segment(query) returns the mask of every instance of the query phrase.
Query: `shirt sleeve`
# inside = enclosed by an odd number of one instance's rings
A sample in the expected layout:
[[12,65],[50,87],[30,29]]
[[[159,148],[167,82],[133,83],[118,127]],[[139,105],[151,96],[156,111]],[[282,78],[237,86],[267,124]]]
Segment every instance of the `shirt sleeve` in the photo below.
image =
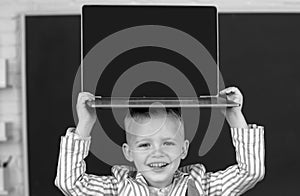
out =
[[261,181],[264,177],[265,172],[264,161],[265,157],[264,138],[264,128],[261,126],[254,125],[248,125],[248,128],[231,128],[231,134],[236,153],[236,158],[237,164],[229,167],[225,170],[216,172],[210,172],[205,174],[205,181],[204,185],[207,195],[220,195],[224,196],[228,195],[233,196],[242,194],[254,186],[257,182]]
[[76,196],[83,195],[117,195],[117,179],[112,176],[98,176],[90,174],[86,174],[86,165],[84,159],[88,154],[91,140],[91,138],[89,137],[84,138],[74,133],[75,128],[71,128],[67,130],[66,135],[61,137],[59,157],[58,161],[57,174],[55,180],[55,184],[62,192],[65,195],[71,196],[76,195]]

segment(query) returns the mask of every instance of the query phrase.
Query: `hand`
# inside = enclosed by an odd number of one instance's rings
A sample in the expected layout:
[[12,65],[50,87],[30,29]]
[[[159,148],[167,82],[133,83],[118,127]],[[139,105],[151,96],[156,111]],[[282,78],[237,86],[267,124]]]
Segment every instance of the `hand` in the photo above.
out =
[[239,106],[233,107],[226,107],[226,108],[221,110],[221,111],[225,116],[227,120],[231,127],[234,127],[247,128],[247,123],[242,113],[243,98],[242,94],[238,88],[236,87],[229,87],[219,92],[221,93],[218,93],[222,96],[226,96],[227,99],[235,102],[239,104]]
[[240,105],[236,107],[232,107],[226,108],[226,111],[223,110],[222,112],[225,113],[241,112],[243,103],[243,96],[239,89],[236,87],[228,87],[219,92],[220,95],[222,96],[226,96],[226,99],[234,102],[239,104]]
[[95,109],[90,107],[87,105],[87,101],[90,101],[95,100],[95,96],[88,92],[80,92],[78,96],[76,108],[79,121],[76,129],[77,133],[83,136],[89,136],[92,128],[97,118]]

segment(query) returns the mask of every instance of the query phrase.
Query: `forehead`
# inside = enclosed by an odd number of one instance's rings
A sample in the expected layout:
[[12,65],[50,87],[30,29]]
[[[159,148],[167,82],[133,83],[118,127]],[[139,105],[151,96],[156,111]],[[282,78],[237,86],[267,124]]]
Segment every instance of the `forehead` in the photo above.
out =
[[143,122],[136,121],[135,122],[133,118],[131,121],[133,121],[130,125],[127,130],[130,134],[132,136],[131,139],[138,140],[147,138],[148,139],[152,139],[173,138],[180,138],[184,135],[180,133],[183,132],[183,126],[179,119],[176,118],[171,116],[167,116],[166,118],[162,118],[158,116],[157,116],[150,119],[142,121]]

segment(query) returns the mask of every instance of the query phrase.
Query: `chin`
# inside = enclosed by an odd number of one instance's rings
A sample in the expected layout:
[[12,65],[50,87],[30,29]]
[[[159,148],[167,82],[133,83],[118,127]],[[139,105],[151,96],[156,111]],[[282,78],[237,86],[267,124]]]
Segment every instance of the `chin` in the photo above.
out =
[[162,188],[167,186],[172,183],[173,177],[174,176],[149,176],[147,177],[146,178],[146,179],[149,185],[152,186],[159,188]]
[[150,185],[153,186],[153,184],[160,185],[161,185],[161,187],[169,185],[173,181],[173,177],[175,173],[179,166],[180,162],[173,162],[162,168],[157,168],[151,167],[148,165],[143,165],[143,167],[139,167],[138,171],[139,170]]
[[173,177],[175,172],[173,168],[165,168],[161,169],[154,169],[150,171],[144,173],[143,175],[151,186],[153,183],[157,184],[161,184],[162,186],[166,186],[171,183],[172,183]]

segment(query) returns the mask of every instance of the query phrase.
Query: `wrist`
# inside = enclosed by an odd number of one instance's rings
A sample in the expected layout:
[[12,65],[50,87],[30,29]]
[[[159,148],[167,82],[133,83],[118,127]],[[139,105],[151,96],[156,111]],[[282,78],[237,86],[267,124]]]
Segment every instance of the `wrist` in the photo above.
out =
[[81,122],[79,121],[76,128],[76,133],[83,137],[89,137],[94,124],[89,122]]
[[233,118],[241,116],[243,116],[241,109],[235,108],[233,108],[226,111],[226,118]]
[[233,110],[231,111],[226,113],[226,119],[228,123],[231,126],[229,127],[236,128],[248,128],[248,126],[243,114],[241,110]]

